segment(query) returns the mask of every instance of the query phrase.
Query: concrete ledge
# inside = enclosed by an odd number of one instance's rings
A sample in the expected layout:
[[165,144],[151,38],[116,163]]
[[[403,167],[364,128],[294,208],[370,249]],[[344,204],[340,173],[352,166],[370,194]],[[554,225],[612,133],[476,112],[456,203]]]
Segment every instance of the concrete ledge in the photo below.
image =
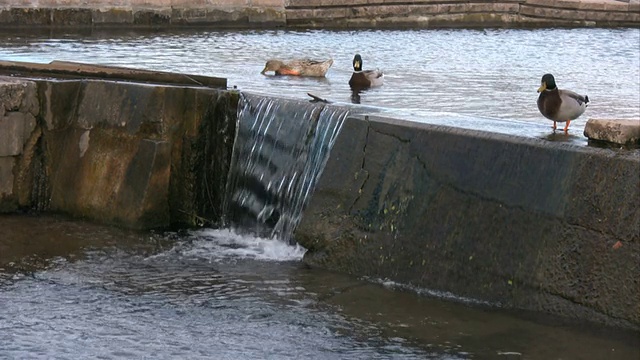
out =
[[584,135],[591,140],[603,141],[616,144],[625,145],[640,145],[640,119],[635,120],[601,119],[589,119],[586,124],[584,132]]
[[[202,86],[197,80],[208,81],[213,85],[226,84],[226,79],[187,76],[180,74],[148,72],[130,69],[55,62],[51,64],[3,63],[0,67],[0,74],[5,71],[15,76],[0,78],[0,212],[10,212],[22,209],[62,212],[73,216],[138,228],[164,227],[174,224],[195,224],[200,215],[215,221],[219,217],[233,137],[237,97],[234,92]],[[28,74],[32,77],[15,77],[16,72]]]
[[308,264],[357,275],[386,279],[513,308],[539,311],[636,329],[640,328],[640,221],[639,150],[614,150],[557,143],[535,138],[528,138],[426,124],[411,123],[375,116],[363,118],[352,116],[345,123],[295,235],[296,240],[310,250],[304,258]]
[[29,77],[35,77],[40,76],[45,78],[70,79],[97,79],[120,80],[136,82],[144,82],[158,84],[169,84],[190,86],[207,86],[221,88],[226,88],[227,82],[225,78],[220,78],[189,74],[182,74],[159,71],[144,70],[110,66],[86,64],[70,62],[54,61],[48,64],[4,61],[0,61],[0,75],[4,74],[11,75],[23,75]]

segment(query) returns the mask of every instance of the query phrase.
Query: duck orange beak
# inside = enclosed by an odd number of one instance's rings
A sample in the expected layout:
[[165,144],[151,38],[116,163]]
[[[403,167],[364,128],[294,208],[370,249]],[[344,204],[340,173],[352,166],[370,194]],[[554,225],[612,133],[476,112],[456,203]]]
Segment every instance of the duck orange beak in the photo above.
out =
[[537,92],[539,93],[545,90],[546,90],[547,84],[546,86],[546,82],[542,82],[540,87],[538,88]]

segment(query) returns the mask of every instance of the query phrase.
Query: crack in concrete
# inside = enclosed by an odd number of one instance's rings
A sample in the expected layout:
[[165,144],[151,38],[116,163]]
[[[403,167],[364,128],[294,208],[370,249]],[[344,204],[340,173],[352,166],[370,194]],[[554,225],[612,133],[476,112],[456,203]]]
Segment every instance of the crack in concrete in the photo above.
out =
[[362,194],[364,188],[368,181],[369,177],[369,173],[365,170],[366,162],[366,150],[368,142],[369,137],[369,133],[371,129],[371,124],[369,120],[368,116],[365,116],[365,121],[367,121],[367,128],[364,145],[362,149],[362,160],[361,167],[359,171],[365,173],[366,175],[360,186],[358,190],[358,194],[351,205],[350,205],[348,209],[348,213],[352,213],[351,212],[353,208],[359,200]]
[[396,139],[402,143],[410,143],[411,141],[412,140],[403,138],[396,134],[389,133],[379,130],[373,129],[373,131],[374,131],[382,135],[383,135],[395,138]]

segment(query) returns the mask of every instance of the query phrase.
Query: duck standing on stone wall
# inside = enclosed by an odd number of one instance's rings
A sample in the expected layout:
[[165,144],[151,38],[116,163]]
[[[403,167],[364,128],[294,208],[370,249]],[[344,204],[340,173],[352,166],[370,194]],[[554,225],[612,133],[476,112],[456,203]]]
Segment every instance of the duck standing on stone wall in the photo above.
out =
[[557,127],[557,122],[566,122],[563,132],[567,133],[570,122],[583,114],[589,102],[588,96],[581,95],[569,90],[562,90],[558,89],[553,74],[545,74],[541,80],[541,85],[538,90],[540,94],[537,101],[538,108],[542,115],[554,122],[553,129],[555,131]]
[[310,77],[324,77],[333,63],[333,59],[330,59],[321,61],[309,59],[297,59],[286,62],[275,59],[269,59],[266,63],[265,67],[260,74],[264,74],[269,71],[273,71],[277,75],[305,76]]

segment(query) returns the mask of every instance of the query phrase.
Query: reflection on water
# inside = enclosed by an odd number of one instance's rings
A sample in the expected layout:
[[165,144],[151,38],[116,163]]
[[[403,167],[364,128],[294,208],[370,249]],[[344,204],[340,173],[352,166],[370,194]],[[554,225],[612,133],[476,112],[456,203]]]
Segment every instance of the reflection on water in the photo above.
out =
[[552,358],[631,359],[640,356],[639,334],[560,323],[556,320],[533,321],[501,311],[468,306],[417,295],[413,292],[393,290],[395,284],[368,282],[329,272],[304,267],[300,262],[304,249],[277,241],[238,235],[230,231],[208,229],[161,234],[120,230],[77,221],[46,217],[0,216],[0,305],[0,358],[44,358],[77,359],[83,358],[226,359],[439,359],[505,358],[548,359]]
[[[464,115],[551,124],[539,114],[536,106],[537,92],[542,74],[553,73],[560,87],[588,95],[592,101],[584,116],[572,123],[572,129],[581,129],[588,118],[638,118],[640,112],[640,29],[554,29],[540,30],[489,29],[485,30],[427,30],[289,31],[285,30],[211,31],[115,35],[105,34],[79,38],[69,35],[39,37],[22,34],[5,35],[0,44],[0,59],[39,62],[48,62],[56,59],[201,74],[228,78],[230,86],[237,85],[239,89],[302,98],[309,92],[332,101],[393,108],[401,112],[429,116],[435,113],[455,113]],[[335,61],[326,78],[304,78],[285,76],[263,76],[260,72],[268,58],[290,59],[295,57],[331,58]],[[355,53],[363,54],[365,69],[378,67],[385,72],[385,85],[353,95],[348,85],[352,70],[352,60]]]

